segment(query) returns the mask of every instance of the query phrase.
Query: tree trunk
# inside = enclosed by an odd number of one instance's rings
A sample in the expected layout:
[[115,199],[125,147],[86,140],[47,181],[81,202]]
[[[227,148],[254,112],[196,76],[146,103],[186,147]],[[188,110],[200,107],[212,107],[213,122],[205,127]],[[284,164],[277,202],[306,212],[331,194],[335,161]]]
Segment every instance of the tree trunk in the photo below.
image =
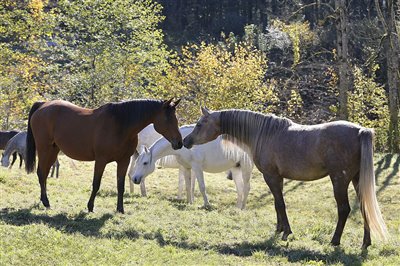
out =
[[386,17],[387,25],[387,45],[386,56],[388,68],[387,71],[389,98],[390,126],[389,124],[389,149],[393,152],[398,153],[400,149],[399,122],[399,77],[399,58],[400,52],[398,34],[396,30],[395,20],[394,5],[394,0],[388,0],[388,5]]
[[338,114],[340,119],[344,120],[348,119],[347,99],[348,93],[351,87],[351,78],[350,74],[351,70],[350,65],[348,61],[348,20],[347,13],[346,0],[335,0],[335,8],[337,13],[336,20],[337,49],[337,59],[339,80],[338,84],[339,98],[339,112]]

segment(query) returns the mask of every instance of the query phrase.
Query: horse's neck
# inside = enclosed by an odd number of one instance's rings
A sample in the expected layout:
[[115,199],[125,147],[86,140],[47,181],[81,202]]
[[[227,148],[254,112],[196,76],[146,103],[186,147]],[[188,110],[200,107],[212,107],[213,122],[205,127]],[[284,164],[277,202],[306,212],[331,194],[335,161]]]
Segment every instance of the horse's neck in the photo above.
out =
[[[152,157],[154,161],[156,161],[161,158],[165,156],[172,155],[178,155],[180,154],[180,150],[174,150],[169,142],[163,137],[162,137],[153,144],[150,148],[150,152],[152,153]],[[194,126],[184,126],[186,127],[181,127],[180,130],[182,137],[186,136],[192,131]]]
[[[249,119],[240,119],[237,121],[230,121],[228,122],[233,124],[233,122],[237,125],[236,132],[234,132],[221,128],[221,134],[225,134],[229,136],[228,137],[227,139],[232,141],[235,144],[242,148],[244,151],[249,152],[249,150],[252,150],[255,145],[257,145],[258,138],[260,129],[259,125],[255,124],[256,123],[251,123]],[[240,128],[240,132],[238,132],[239,130]],[[232,139],[229,138],[234,138]]]
[[150,151],[152,155],[153,161],[155,162],[161,158],[168,155],[175,155],[175,150],[173,150],[171,144],[164,138],[162,138],[157,141],[150,147]]
[[6,145],[4,152],[4,156],[9,156],[16,151],[17,151],[16,143],[14,142],[9,142],[8,145]]

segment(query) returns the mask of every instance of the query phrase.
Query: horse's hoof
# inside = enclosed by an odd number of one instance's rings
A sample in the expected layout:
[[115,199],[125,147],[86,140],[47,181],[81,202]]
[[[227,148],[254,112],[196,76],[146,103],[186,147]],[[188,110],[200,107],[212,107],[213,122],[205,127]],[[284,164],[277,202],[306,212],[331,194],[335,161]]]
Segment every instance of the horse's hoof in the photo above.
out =
[[340,245],[340,241],[334,240],[333,240],[329,243],[331,243],[331,245],[335,246],[339,246]]
[[371,244],[371,242],[367,243],[363,243],[361,249],[363,250],[367,250],[367,249]]
[[117,212],[118,212],[122,214],[124,214],[124,209],[118,209],[117,207]]
[[287,241],[288,236],[293,232],[290,231],[288,232],[284,232],[282,236],[282,240],[285,241]]
[[48,209],[50,208],[50,205],[48,200],[41,200],[44,206]]

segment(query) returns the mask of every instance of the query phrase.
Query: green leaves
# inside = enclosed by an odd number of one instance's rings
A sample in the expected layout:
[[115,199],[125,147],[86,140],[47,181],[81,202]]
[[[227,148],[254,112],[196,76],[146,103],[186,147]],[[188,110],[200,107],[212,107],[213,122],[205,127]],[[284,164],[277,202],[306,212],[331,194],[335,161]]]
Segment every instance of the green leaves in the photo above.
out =
[[389,112],[387,100],[385,93],[384,87],[379,85],[375,81],[375,74],[376,66],[373,70],[373,74],[369,77],[363,74],[361,69],[357,67],[354,67],[354,91],[349,92],[348,97],[349,120],[357,123],[365,127],[374,128],[376,137],[375,144],[379,150],[383,151],[387,149],[388,128],[389,124]]

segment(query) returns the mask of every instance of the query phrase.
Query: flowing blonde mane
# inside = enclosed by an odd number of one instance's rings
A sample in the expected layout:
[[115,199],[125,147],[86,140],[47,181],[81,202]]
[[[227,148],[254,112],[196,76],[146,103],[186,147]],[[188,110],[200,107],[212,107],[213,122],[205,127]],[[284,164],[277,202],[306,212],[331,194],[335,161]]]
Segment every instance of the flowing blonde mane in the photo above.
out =
[[293,123],[290,119],[278,117],[272,114],[266,115],[256,112],[244,110],[225,110],[220,112],[220,121],[221,131],[224,135],[224,145],[226,145],[230,142],[236,144],[247,152],[252,155],[259,154],[262,144],[266,142],[275,135],[282,131],[287,129]]

